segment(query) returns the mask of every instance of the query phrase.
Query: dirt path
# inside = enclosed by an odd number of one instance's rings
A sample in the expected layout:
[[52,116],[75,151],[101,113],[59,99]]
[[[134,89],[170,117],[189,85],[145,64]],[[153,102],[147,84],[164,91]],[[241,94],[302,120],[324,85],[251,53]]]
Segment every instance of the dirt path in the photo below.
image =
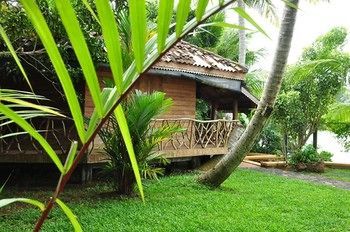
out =
[[[240,168],[253,169],[262,172],[269,173],[290,178],[302,180],[334,187],[347,190],[350,190],[350,182],[343,181],[331,179],[318,174],[307,173],[303,173],[283,170],[271,168],[264,168],[243,162],[242,164],[241,162]],[[201,171],[206,171],[213,167],[218,162],[220,157],[214,157],[209,161],[198,168]]]
[[350,182],[343,181],[331,179],[320,175],[318,174],[311,174],[313,173],[307,174],[298,172],[288,171],[277,169],[270,169],[258,167],[241,167],[244,168],[250,168],[261,172],[270,173],[277,175],[295,179],[303,180],[315,183],[320,184],[326,185],[342,189],[349,190],[350,190]]

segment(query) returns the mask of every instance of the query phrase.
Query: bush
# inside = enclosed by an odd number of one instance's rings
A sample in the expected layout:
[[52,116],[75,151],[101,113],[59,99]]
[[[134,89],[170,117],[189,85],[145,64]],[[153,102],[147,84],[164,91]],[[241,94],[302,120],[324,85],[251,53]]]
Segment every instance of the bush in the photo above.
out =
[[293,166],[298,170],[305,170],[319,172],[323,172],[324,167],[323,162],[326,161],[330,161],[332,156],[334,156],[329,152],[323,151],[319,153],[313,146],[313,145],[309,144],[309,145],[304,146],[304,148],[300,150],[295,151],[289,158],[289,163]]
[[333,155],[332,153],[325,151],[321,151],[319,155],[320,155],[320,156],[323,161],[331,161],[331,159]]
[[292,165],[296,165],[300,163],[308,164],[309,163],[316,163],[321,161],[319,154],[318,154],[316,149],[311,145],[306,145],[302,150],[298,150],[293,153],[290,158],[290,162]]
[[210,104],[206,101],[202,99],[197,99],[196,102],[196,110],[195,115],[196,113],[196,119],[201,120],[209,120],[210,118],[210,114],[211,108]]

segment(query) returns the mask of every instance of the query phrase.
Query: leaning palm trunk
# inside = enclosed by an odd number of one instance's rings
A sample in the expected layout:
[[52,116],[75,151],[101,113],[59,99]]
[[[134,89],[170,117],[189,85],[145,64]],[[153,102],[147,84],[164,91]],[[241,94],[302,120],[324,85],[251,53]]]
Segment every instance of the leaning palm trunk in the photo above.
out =
[[[270,115],[273,109],[275,101],[281,85],[282,76],[286,65],[288,56],[290,49],[296,17],[297,9],[292,7],[289,4],[285,6],[285,10],[280,31],[278,44],[269,78],[266,84],[262,98],[254,115],[248,126],[236,144],[234,144],[230,150],[217,164],[214,168],[203,174],[198,179],[200,183],[214,187],[217,187],[226,180],[242,161],[251,148],[255,140],[258,136]],[[298,5],[298,0],[289,0],[293,4]]]

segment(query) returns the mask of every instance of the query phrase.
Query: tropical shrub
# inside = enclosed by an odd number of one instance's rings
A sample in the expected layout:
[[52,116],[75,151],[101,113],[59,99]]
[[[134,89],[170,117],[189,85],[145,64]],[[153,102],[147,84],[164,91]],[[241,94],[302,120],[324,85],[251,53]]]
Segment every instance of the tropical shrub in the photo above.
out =
[[301,163],[313,163],[320,162],[321,160],[317,151],[312,145],[307,145],[302,149],[294,152],[290,157],[290,163],[294,165]]
[[336,103],[332,105],[327,115],[325,115],[324,119],[327,129],[335,133],[342,143],[347,150],[350,150],[350,86],[348,87],[343,89],[343,90],[338,98]]
[[298,170],[305,170],[319,172],[323,172],[324,168],[323,162],[326,161],[330,161],[332,156],[333,155],[329,152],[323,151],[319,153],[313,146],[313,145],[310,144],[305,146],[301,149],[293,152],[291,156],[289,158],[289,163]]
[[[178,125],[168,125],[151,127],[152,120],[158,117],[168,110],[172,104],[172,100],[165,97],[165,93],[159,92],[155,92],[148,94],[140,91],[136,91],[122,104],[125,111],[127,123],[128,123],[136,158],[141,174],[143,178],[151,178],[156,179],[158,175],[163,175],[163,169],[156,166],[157,163],[166,164],[167,160],[156,150],[157,145],[162,141],[168,139],[172,134],[182,130]],[[112,178],[115,183],[116,193],[124,195],[129,195],[133,193],[133,188],[136,182],[126,146],[123,140],[119,126],[115,117],[111,116],[106,127],[102,128],[99,134],[105,146],[104,149],[109,158],[108,164],[106,165],[105,170]]]
[[331,159],[333,155],[331,152],[323,151],[322,150],[319,154],[320,158],[324,161],[331,161]]

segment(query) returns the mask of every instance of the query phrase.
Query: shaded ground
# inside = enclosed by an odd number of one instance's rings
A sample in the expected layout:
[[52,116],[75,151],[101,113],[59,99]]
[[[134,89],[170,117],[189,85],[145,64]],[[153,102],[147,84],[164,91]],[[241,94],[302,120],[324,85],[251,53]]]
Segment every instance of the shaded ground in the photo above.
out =
[[[308,181],[315,183],[322,184],[347,190],[350,190],[350,170],[327,169],[325,173],[321,174],[317,174],[304,172],[297,172],[278,169],[270,168],[264,168],[254,165],[243,162],[240,166],[242,168],[254,169],[254,170],[267,173],[271,173],[277,175],[301,180]],[[211,160],[199,167],[199,171],[205,171],[211,169],[219,160],[221,158],[217,156],[212,158]]]
[[[239,169],[226,181],[220,189],[212,190],[200,185],[195,182],[195,175],[191,174],[163,177],[160,181],[144,181],[146,199],[146,203],[142,204],[139,199],[122,199],[103,194],[112,190],[108,184],[102,184],[83,186],[69,186],[61,199],[67,203],[75,212],[85,231],[200,231],[297,231],[347,231],[350,227],[350,191],[288,178],[261,171],[250,169]],[[0,230],[5,232],[30,231],[39,214],[38,210],[20,205],[14,205],[6,209],[0,209]],[[44,226],[44,231],[73,231],[64,214],[56,208]],[[41,189],[37,190],[23,191],[16,189],[7,189],[2,197],[31,197],[43,200],[51,191]]]
[[253,168],[256,170],[262,172],[269,173],[273,173],[273,174],[296,179],[307,181],[315,183],[322,184],[347,190],[350,190],[350,182],[341,180],[337,180],[333,178],[326,177],[321,174],[306,173],[290,171],[283,170],[277,169],[257,168]]

